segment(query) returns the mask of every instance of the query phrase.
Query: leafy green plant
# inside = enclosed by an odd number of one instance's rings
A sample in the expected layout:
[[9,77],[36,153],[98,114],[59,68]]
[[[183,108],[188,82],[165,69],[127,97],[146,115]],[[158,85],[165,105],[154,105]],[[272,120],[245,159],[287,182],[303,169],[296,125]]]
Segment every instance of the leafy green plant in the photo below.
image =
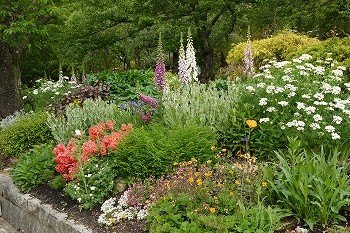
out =
[[34,148],[29,151],[21,155],[18,162],[15,163],[11,172],[12,177],[15,183],[21,191],[26,193],[38,185],[45,183],[54,177],[54,168],[56,164],[53,159],[54,157],[52,151],[54,147],[48,144],[43,144],[32,147]]
[[344,171],[346,167],[339,167],[337,158],[338,154],[331,154],[327,157],[322,148],[319,153],[310,154],[306,151],[300,148],[300,143],[295,138],[290,140],[290,145],[287,153],[276,153],[279,162],[277,165],[278,171],[273,179],[269,181],[271,187],[270,191],[275,193],[277,197],[277,203],[285,209],[290,209],[299,222],[304,221],[312,230],[315,223],[319,223],[326,227],[333,221],[340,220],[345,221],[345,219],[339,212],[341,208],[350,203],[350,192],[349,181],[347,175]]
[[101,204],[106,197],[111,194],[114,189],[116,173],[114,171],[113,166],[110,161],[105,160],[106,157],[91,157],[88,162],[84,163],[84,164],[78,172],[73,175],[74,179],[74,182],[68,182],[64,189],[66,193],[68,193],[71,198],[76,200],[79,202],[80,208],[88,209],[92,208],[97,204]]
[[154,73],[150,70],[130,70],[122,72],[114,72],[106,70],[96,75],[88,75],[87,77],[89,84],[93,83],[97,80],[103,83],[109,87],[109,99],[116,102],[116,103],[120,103],[128,101],[137,100],[139,93],[143,93],[145,95],[152,96],[158,99],[159,95],[158,90],[154,88]]
[[49,127],[46,124],[47,116],[45,112],[35,112],[22,117],[15,121],[12,125],[5,128],[1,131],[0,138],[0,149],[3,154],[10,156],[17,157],[22,153],[29,150],[32,146],[36,144],[47,143],[53,140]]
[[148,127],[134,129],[132,133],[125,138],[111,158],[115,163],[114,167],[120,176],[125,178],[130,177],[136,177],[145,178],[153,175],[157,177],[165,173],[167,167],[171,166],[176,161],[185,161],[190,160],[193,156],[201,162],[209,160],[214,156],[210,148],[216,144],[216,134],[208,127],[189,126],[185,127],[175,127],[170,129],[159,124],[152,124]]
[[260,203],[256,206],[246,206],[240,201],[230,196],[226,199],[220,200],[220,210],[209,206],[209,203],[206,203],[206,197],[204,196],[194,198],[191,194],[182,193],[176,199],[170,195],[153,205],[147,218],[150,232],[232,232],[257,233],[273,232],[279,228],[279,221],[283,215],[281,214],[280,210],[264,206]]

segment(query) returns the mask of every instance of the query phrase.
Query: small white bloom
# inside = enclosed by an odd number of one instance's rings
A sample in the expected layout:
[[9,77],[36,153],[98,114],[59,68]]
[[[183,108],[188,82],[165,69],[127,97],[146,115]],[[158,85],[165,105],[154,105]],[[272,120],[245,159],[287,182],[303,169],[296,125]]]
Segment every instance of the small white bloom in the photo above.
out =
[[27,96],[23,96],[22,98],[23,100],[27,99]]
[[266,118],[261,118],[259,121],[260,123],[265,122],[269,122],[270,120],[268,117]]
[[315,93],[313,97],[319,100],[323,100],[324,99],[324,95],[321,93],[316,93],[316,95]]
[[331,133],[335,132],[335,128],[333,126],[329,125],[325,127],[325,130],[330,133]]
[[34,89],[33,92],[34,95],[37,95],[38,93],[38,89]]
[[300,109],[298,110],[303,109],[305,108],[305,104],[301,102],[297,102],[297,109]]
[[250,92],[254,92],[255,90],[255,88],[251,86],[247,86],[246,89]]
[[276,108],[274,107],[270,107],[266,109],[266,111],[271,112],[275,112],[276,110]]
[[303,93],[302,98],[309,99],[312,97],[308,96],[310,95],[304,94]]
[[340,139],[340,135],[336,133],[331,133],[333,141],[334,140]]
[[308,60],[312,58],[312,56],[308,54],[303,54],[298,58],[301,60]]
[[343,76],[343,71],[338,69],[334,70],[332,70],[332,73],[336,76]]
[[263,82],[261,82],[257,84],[257,87],[262,88],[263,88],[267,85]]
[[301,70],[300,73],[301,76],[309,76],[311,75],[307,72],[303,70]]
[[262,106],[267,105],[267,98],[261,98],[259,101],[259,105]]
[[75,136],[77,137],[81,137],[82,135],[81,131],[79,130],[75,130]]
[[335,115],[333,117],[333,122],[335,122],[337,124],[341,124],[342,120],[342,117]]
[[92,186],[90,188],[92,191],[96,189],[96,187]]
[[278,104],[280,104],[282,106],[286,106],[290,103],[289,102],[285,101],[279,101]]
[[341,70],[346,71],[346,67],[342,66],[338,66],[337,69]]
[[320,129],[320,125],[319,124],[314,122],[315,123],[311,123],[310,126],[313,130]]
[[317,114],[313,116],[315,122],[316,121],[317,122],[322,120],[323,119],[321,115]]

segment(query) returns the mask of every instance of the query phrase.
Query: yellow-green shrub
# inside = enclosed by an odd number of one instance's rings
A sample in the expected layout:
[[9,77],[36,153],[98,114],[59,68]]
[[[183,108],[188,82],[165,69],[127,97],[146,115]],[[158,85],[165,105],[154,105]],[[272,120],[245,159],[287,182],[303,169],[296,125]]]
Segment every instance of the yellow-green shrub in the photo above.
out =
[[[285,60],[288,54],[303,49],[320,44],[322,43],[318,39],[309,37],[304,35],[300,35],[292,32],[288,30],[284,30],[279,33],[275,36],[266,39],[256,40],[251,42],[254,61],[254,63],[258,68],[264,59],[269,59],[276,58],[278,61]],[[235,63],[240,63],[244,62],[244,54],[246,47],[247,42],[243,42],[245,43],[232,44],[232,47],[228,54],[227,59],[228,64]]]
[[311,47],[307,47],[296,52],[290,53],[287,57],[287,59],[291,59],[297,57],[298,57],[303,54],[308,54],[312,56],[314,61],[315,60],[325,60],[328,58],[332,58],[340,63],[338,65],[346,66],[344,67],[350,68],[350,37],[340,38],[334,37],[336,38],[331,38],[324,41]]
[[18,119],[11,125],[6,127],[1,131],[0,136],[0,155],[5,156],[18,157],[21,153],[29,150],[33,145],[46,143],[51,141],[53,138],[50,130],[46,123],[47,118],[47,114],[44,112],[36,112],[24,116]]

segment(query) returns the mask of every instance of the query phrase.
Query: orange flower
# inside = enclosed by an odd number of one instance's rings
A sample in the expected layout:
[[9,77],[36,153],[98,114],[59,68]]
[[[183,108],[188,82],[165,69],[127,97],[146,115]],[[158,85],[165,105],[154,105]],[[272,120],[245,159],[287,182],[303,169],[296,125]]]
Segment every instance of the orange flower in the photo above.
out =
[[216,209],[215,208],[211,208],[209,209],[211,213],[215,213]]
[[253,128],[257,127],[257,122],[254,120],[246,120],[246,124],[247,124],[249,128]]

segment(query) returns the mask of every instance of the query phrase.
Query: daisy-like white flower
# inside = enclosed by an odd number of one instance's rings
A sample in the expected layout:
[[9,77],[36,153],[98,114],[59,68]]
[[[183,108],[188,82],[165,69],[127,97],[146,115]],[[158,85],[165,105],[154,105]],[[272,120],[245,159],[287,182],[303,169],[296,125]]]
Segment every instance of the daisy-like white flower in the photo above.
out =
[[285,101],[279,101],[278,104],[280,104],[282,106],[286,106],[290,103],[289,102]]
[[265,98],[261,98],[259,101],[259,105],[262,106],[267,105],[267,100],[269,99]]
[[323,119],[321,115],[317,114],[313,116],[315,122],[316,121],[317,122],[322,120]]
[[333,126],[329,125],[328,124],[325,128],[325,130],[329,133],[334,133],[335,132],[335,128]]
[[259,121],[260,123],[265,122],[269,122],[270,120],[268,117],[266,118],[261,118]]
[[333,141],[334,140],[340,139],[340,135],[336,133],[331,133]]
[[342,117],[335,115],[333,117],[333,122],[335,122],[337,124],[341,124],[342,120]]

